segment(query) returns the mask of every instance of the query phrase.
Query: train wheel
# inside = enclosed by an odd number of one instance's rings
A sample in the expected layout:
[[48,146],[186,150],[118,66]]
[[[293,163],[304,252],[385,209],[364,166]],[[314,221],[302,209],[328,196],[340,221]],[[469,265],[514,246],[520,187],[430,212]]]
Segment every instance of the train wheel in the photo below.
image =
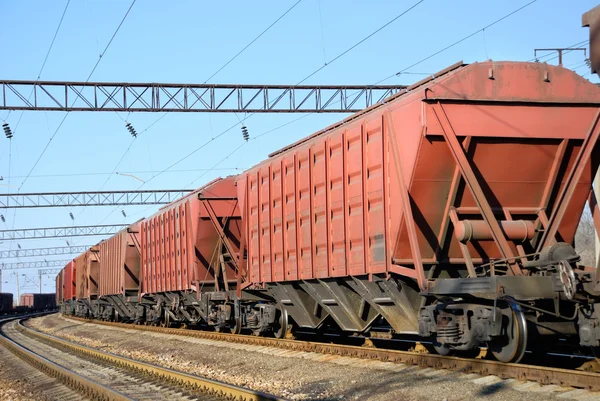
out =
[[495,344],[491,344],[490,348],[494,356],[498,361],[508,363],[517,363],[523,358],[526,349],[528,333],[527,328],[527,322],[524,314],[519,306],[512,304],[511,306],[512,314],[506,329],[505,335],[502,341]]
[[286,309],[282,308],[280,312],[280,314],[278,322],[275,326],[274,329],[274,334],[276,338],[280,338],[281,339],[285,337],[288,331],[289,324],[288,323],[288,314]]
[[170,316],[167,310],[164,310],[164,316],[162,321],[161,324],[162,327],[169,328],[171,324],[170,320]]
[[448,356],[448,355],[452,354],[452,349],[450,348],[445,344],[438,342],[436,338],[432,338],[432,344],[437,354],[438,354],[442,356]]
[[230,326],[230,332],[233,334],[240,334],[242,330],[242,322],[241,317],[239,317],[234,319],[235,324],[232,326]]

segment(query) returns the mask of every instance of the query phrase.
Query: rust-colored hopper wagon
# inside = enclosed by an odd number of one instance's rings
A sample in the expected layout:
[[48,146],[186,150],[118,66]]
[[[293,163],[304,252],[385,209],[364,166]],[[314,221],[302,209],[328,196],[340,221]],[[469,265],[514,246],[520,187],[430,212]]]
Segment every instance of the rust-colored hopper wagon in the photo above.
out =
[[147,321],[185,321],[193,323],[208,322],[217,327],[218,315],[233,316],[233,312],[227,301],[239,287],[237,271],[240,231],[241,224],[234,177],[214,180],[183,198],[163,208],[156,214],[142,221],[140,225],[141,272],[140,282]]
[[21,294],[20,297],[19,306],[29,308],[33,308],[34,302],[34,294],[30,293],[24,293],[26,294]]
[[77,303],[76,310],[76,315],[83,317],[88,317],[97,316],[97,304],[99,276],[98,249],[96,245],[75,258]]
[[63,301],[63,277],[64,267],[57,275],[55,280],[56,284],[55,285],[56,290],[55,297],[55,305],[59,307],[59,311]]
[[[579,255],[573,250],[574,235],[600,161],[598,148],[600,88],[567,69],[543,63],[489,62],[451,67],[358,114],[282,150],[239,176],[237,186],[244,225],[242,242],[247,243],[247,291],[253,288],[267,291],[280,311],[280,324],[291,318],[298,326],[316,329],[331,321],[346,332],[365,332],[383,319],[398,333],[414,332],[431,339],[439,352],[473,351],[485,343],[499,360],[516,362],[523,356],[527,339],[571,335],[583,346],[598,347],[600,339],[600,286],[597,275],[578,265]],[[590,198],[593,211],[598,212],[594,198]]]
[[100,272],[98,316],[104,319],[127,320],[134,320],[136,317],[140,283],[140,252],[139,237],[140,223],[136,222],[112,237],[102,242],[97,246],[99,250]]
[[62,291],[56,291],[62,293],[62,304],[60,309],[62,313],[69,314],[74,314],[76,309],[76,264],[75,259],[66,265],[63,269],[61,273],[62,277]]

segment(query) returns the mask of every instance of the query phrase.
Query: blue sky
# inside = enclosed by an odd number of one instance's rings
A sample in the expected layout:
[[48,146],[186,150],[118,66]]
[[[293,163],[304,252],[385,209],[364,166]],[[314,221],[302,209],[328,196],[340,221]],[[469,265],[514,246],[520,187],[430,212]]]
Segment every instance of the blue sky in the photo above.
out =
[[[0,191],[25,192],[136,189],[141,183],[130,177],[108,174],[114,170],[132,173],[146,181],[142,189],[160,189],[197,187],[218,176],[233,174],[264,159],[268,153],[343,118],[345,114],[313,114],[247,143],[225,160],[221,160],[244,142],[237,126],[167,172],[156,174],[239,121],[233,114],[173,113],[155,122],[162,114],[140,113],[70,113],[26,183],[22,182],[66,114],[59,112],[0,112],[0,118],[7,121],[15,132],[11,143],[0,137],[0,175],[4,177]],[[468,35],[530,2],[513,0],[491,2],[427,0],[333,63],[328,63],[345,50],[417,2],[374,0],[367,2],[328,0],[302,0],[293,10],[209,82],[220,83],[295,84],[327,62],[327,66],[304,83],[317,84],[371,84],[382,80]],[[90,81],[203,83],[220,67],[297,1],[223,2],[177,1],[138,0],[93,74]],[[581,28],[581,14],[595,6],[595,1],[537,0],[517,13],[407,71],[413,73],[434,73],[458,61],[473,62],[487,59],[525,61],[532,59],[534,48],[567,47],[588,40],[588,28]],[[71,0],[61,27],[40,79],[85,81],[132,2],[128,1]],[[1,1],[0,6],[0,78],[36,80],[67,1]],[[154,213],[156,207],[95,208],[0,210],[5,217],[0,229],[126,223]],[[262,114],[249,117],[247,123],[251,138],[303,116],[296,114]],[[582,52],[566,54],[563,64],[596,83],[597,77],[589,75]],[[22,249],[67,245],[64,239],[19,241]],[[422,79],[424,75],[404,74],[381,83],[406,84]],[[15,277],[3,271],[3,291],[16,292]],[[124,119],[132,123],[138,132],[146,131],[134,141],[125,128]],[[94,244],[100,237],[68,239],[71,244]],[[45,277],[44,292],[53,292],[54,277]],[[1,250],[17,248],[15,240],[0,243]],[[35,278],[37,270],[18,270],[20,274]],[[116,164],[131,144],[131,148],[120,165]],[[31,283],[20,292],[36,291]],[[44,258],[22,258],[26,261]]]

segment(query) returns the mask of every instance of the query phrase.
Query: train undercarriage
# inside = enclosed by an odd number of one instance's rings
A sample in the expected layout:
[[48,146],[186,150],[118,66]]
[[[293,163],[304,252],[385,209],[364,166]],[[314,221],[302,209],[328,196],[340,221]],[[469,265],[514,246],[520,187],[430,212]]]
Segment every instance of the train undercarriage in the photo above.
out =
[[[569,245],[557,244],[528,265],[529,274],[524,276],[486,275],[475,278],[441,278],[433,281],[428,292],[420,292],[415,283],[400,277],[348,277],[279,283],[255,290],[245,289],[240,298],[233,287],[229,291],[173,292],[145,295],[140,299],[132,294],[104,297],[98,300],[82,300],[62,305],[61,312],[88,318],[165,326],[184,325],[210,330],[273,336],[283,339],[290,330],[322,330],[335,328],[339,333],[370,336],[373,328],[387,326],[391,337],[416,334],[430,342],[438,354],[476,355],[483,346],[498,360],[504,362],[520,362],[527,349],[551,352],[557,339],[565,340],[574,347],[587,348],[597,355],[600,348],[600,295],[595,285],[595,272],[585,272],[576,266],[579,257]],[[501,262],[494,267],[501,270]]]

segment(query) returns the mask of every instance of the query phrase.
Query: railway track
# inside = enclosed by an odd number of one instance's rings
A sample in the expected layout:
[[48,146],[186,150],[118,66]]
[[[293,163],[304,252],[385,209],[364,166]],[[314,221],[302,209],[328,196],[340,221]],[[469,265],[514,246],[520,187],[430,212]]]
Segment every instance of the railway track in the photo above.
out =
[[246,335],[175,328],[169,328],[92,320],[69,316],[68,319],[114,327],[167,334],[266,347],[274,347],[294,351],[314,352],[318,353],[349,357],[353,357],[409,365],[416,365],[424,368],[445,369],[467,373],[472,373],[497,376],[503,379],[512,379],[536,382],[543,385],[552,385],[567,386],[596,391],[600,391],[600,375],[597,371],[569,369],[522,364],[504,363],[486,359],[464,358],[416,352],[369,347],[285,339],[270,338]]
[[21,324],[21,318],[0,321],[1,329],[0,343],[22,359],[48,375],[57,379],[79,394],[79,399],[108,400],[216,400],[265,401],[282,399],[271,395],[231,385],[115,355],[80,345],[30,329]]

